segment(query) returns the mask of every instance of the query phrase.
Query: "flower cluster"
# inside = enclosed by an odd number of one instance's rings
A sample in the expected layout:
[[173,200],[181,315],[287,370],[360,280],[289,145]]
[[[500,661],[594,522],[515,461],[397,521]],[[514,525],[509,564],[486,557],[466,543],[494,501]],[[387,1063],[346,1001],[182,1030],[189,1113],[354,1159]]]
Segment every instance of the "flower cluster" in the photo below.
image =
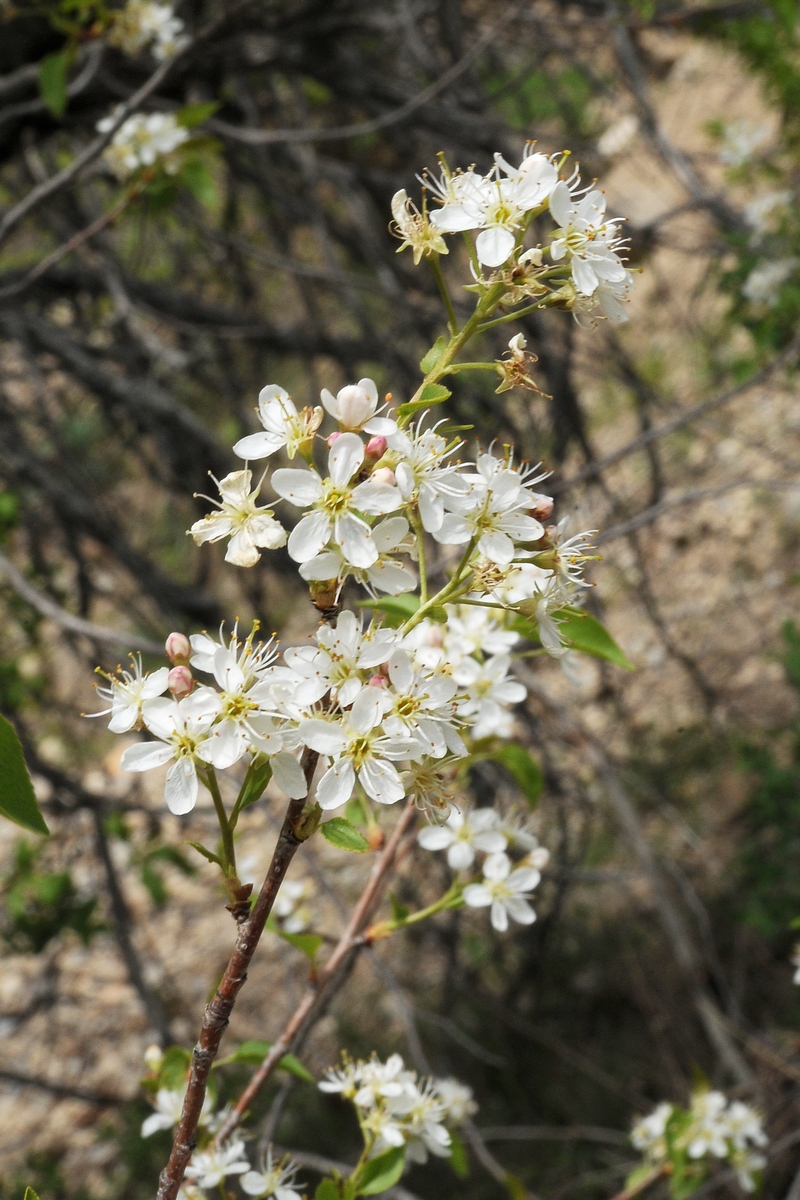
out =
[[[550,292],[584,324],[599,313],[618,323],[627,319],[624,303],[633,285],[632,273],[623,265],[627,243],[619,234],[620,219],[607,217],[605,196],[593,186],[582,187],[577,170],[566,180],[559,177],[559,156],[546,156],[528,145],[519,166],[513,166],[497,153],[491,170],[484,176],[474,169],[452,172],[444,162],[438,179],[426,173],[421,182],[439,206],[428,214],[426,199],[420,212],[409,200],[405,191],[396,193],[392,205],[396,232],[413,251],[415,260],[448,252],[442,235],[478,231],[474,246],[477,265],[490,271],[488,279],[476,276],[482,286],[502,281],[510,286],[509,298],[543,297]],[[546,246],[523,247],[524,237],[533,219],[548,210],[556,225]],[[564,272],[543,266],[543,254],[549,253],[552,265],[564,264]]]
[[766,1146],[768,1141],[759,1112],[740,1100],[729,1101],[720,1091],[698,1090],[692,1095],[690,1108],[686,1110],[663,1101],[651,1114],[638,1122],[632,1130],[631,1139],[635,1147],[642,1151],[647,1164],[653,1168],[668,1167],[672,1175],[679,1180],[685,1176],[701,1179],[710,1157],[727,1160],[734,1169],[741,1185],[748,1192],[755,1190],[757,1174],[765,1167],[766,1159],[757,1149]]
[[[173,153],[190,138],[190,132],[170,113],[136,113],[129,117],[116,132],[104,153],[104,159],[111,172],[122,182],[142,168],[151,167],[158,162],[169,173],[174,173],[180,166]],[[116,111],[110,115],[100,120],[96,127],[99,133],[106,133],[112,128],[117,118]]]
[[175,15],[171,5],[157,3],[152,0],[129,0],[125,7],[112,12],[110,27],[107,36],[109,44],[122,50],[127,55],[134,56],[149,48],[156,59],[162,61],[172,56],[184,47],[189,39],[184,32],[184,23]]
[[[494,808],[481,808],[463,811],[454,806],[443,825],[429,825],[418,833],[418,842],[423,848],[432,851],[446,850],[448,865],[455,871],[465,871],[473,867],[477,851],[486,855],[482,868],[482,880],[468,883],[462,891],[464,902],[471,907],[490,907],[492,926],[501,933],[507,930],[509,916],[522,925],[532,924],[535,919],[535,913],[529,902],[530,894],[540,881],[542,869],[549,861],[549,852],[541,846],[524,821],[511,819],[505,822]],[[522,852],[522,859],[514,864],[511,855],[515,851]]]
[[368,1155],[374,1157],[393,1147],[404,1147],[407,1161],[426,1163],[429,1153],[439,1157],[449,1157],[452,1143],[450,1130],[461,1124],[478,1110],[470,1088],[453,1079],[419,1078],[415,1071],[407,1069],[400,1054],[393,1054],[384,1064],[374,1056],[366,1061],[352,1061],[346,1058],[341,1068],[330,1070],[319,1086],[323,1092],[340,1095],[354,1104]]

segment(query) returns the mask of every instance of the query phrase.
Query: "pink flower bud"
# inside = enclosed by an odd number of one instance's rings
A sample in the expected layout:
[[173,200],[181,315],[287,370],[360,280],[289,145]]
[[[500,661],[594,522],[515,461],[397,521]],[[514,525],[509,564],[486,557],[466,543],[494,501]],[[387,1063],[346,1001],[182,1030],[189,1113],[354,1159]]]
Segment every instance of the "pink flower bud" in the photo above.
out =
[[187,662],[192,652],[188,638],[183,633],[173,631],[168,636],[165,643],[165,648],[166,654],[170,661],[174,663]]
[[385,454],[387,447],[387,441],[385,437],[378,435],[370,439],[366,446],[365,453],[365,457],[374,461],[378,460]]
[[341,432],[335,431],[328,436],[327,441],[327,446],[332,447],[336,440],[341,436]]
[[194,680],[191,671],[187,665],[177,665],[170,670],[168,677],[168,686],[170,691],[174,698],[180,700],[186,696],[191,692],[194,685]]
[[370,476],[370,482],[393,485],[394,486],[396,483],[395,475],[391,468],[383,467],[374,471]]
[[381,675],[374,675],[370,678],[368,686],[379,688],[387,688],[387,680]]
[[554,499],[545,495],[534,493],[536,502],[530,511],[532,516],[542,521],[550,517],[553,511],[554,505]]

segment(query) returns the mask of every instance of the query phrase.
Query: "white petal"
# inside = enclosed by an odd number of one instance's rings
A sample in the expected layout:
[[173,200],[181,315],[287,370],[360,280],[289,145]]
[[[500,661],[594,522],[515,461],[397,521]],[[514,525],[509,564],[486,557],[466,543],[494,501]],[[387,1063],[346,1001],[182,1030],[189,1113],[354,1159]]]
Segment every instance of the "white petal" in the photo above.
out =
[[361,690],[354,704],[349,717],[352,728],[359,734],[367,734],[380,723],[383,715],[383,698],[379,689],[369,687]]
[[357,697],[363,686],[361,681],[358,677],[354,675],[339,687],[337,699],[340,707],[345,708],[349,707]]
[[304,563],[316,557],[326,545],[331,535],[331,525],[329,517],[325,512],[317,511],[308,514],[301,519],[292,531],[288,541],[288,551],[291,558],[297,562]]
[[483,868],[485,878],[495,882],[499,882],[504,880],[509,876],[511,869],[511,864],[510,860],[506,854],[502,852],[498,852],[491,855],[485,860]]
[[576,288],[583,294],[589,296],[595,291],[598,285],[598,278],[592,266],[584,259],[579,257],[574,257],[572,264],[572,273]]
[[541,875],[539,871],[531,867],[519,867],[511,873],[508,879],[508,886],[513,890],[517,892],[527,892],[532,890],[537,886],[541,879]]
[[341,488],[345,487],[352,477],[361,466],[364,458],[364,444],[359,436],[354,433],[345,433],[336,439],[329,453],[329,473],[331,480],[335,486]]
[[174,755],[173,747],[162,742],[145,742],[129,746],[122,754],[120,764],[123,770],[129,772],[143,772],[163,765],[171,759]]
[[307,581],[322,581],[338,579],[343,563],[342,555],[330,550],[321,552],[301,565],[299,573],[302,578]]
[[507,565],[512,562],[515,551],[513,540],[502,532],[496,530],[485,534],[479,539],[478,547],[482,554],[491,561],[499,565]]
[[412,687],[414,680],[414,674],[411,660],[408,654],[402,650],[396,650],[389,660],[389,674],[392,685],[399,692],[407,692]]
[[135,703],[131,703],[114,709],[113,714],[108,725],[108,729],[112,732],[118,734],[128,732],[134,727],[139,717],[139,706]]
[[430,214],[430,220],[432,225],[442,232],[461,232],[479,227],[480,217],[473,208],[451,203],[446,205],[442,208],[434,211]]
[[517,922],[527,925],[532,924],[536,919],[536,915],[534,910],[526,900],[519,896],[507,897],[504,903],[507,911],[513,918]]
[[403,499],[399,489],[389,484],[374,483],[367,481],[355,487],[353,494],[353,502],[356,508],[368,515],[383,515],[393,512],[402,506]]
[[417,580],[411,571],[406,568],[393,563],[385,563],[379,561],[368,568],[368,578],[371,585],[379,590],[391,595],[398,595],[415,589]]
[[281,468],[273,473],[271,483],[273,490],[280,496],[299,507],[305,507],[313,503],[322,496],[322,482],[315,471],[292,468]]
[[444,515],[444,507],[442,499],[436,490],[427,483],[420,488],[418,500],[420,515],[424,529],[433,534],[440,529]]
[[196,802],[198,791],[198,783],[194,761],[188,757],[182,757],[171,766],[167,774],[165,789],[165,797],[168,808],[174,815],[182,815],[192,810]]
[[268,457],[281,448],[286,441],[269,432],[258,432],[253,434],[245,436],[234,444],[233,451],[238,456],[249,461],[255,461]]
[[387,761],[376,759],[371,759],[366,762],[358,772],[359,779],[367,794],[378,803],[391,804],[403,799],[405,795],[405,789],[395,767]]
[[317,786],[315,799],[321,808],[325,811],[339,807],[350,799],[355,782],[355,775],[351,762],[346,759],[340,759],[324,774]]
[[445,849],[450,846],[453,840],[453,835],[450,829],[443,826],[439,826],[429,825],[418,832],[417,839],[419,845],[428,850],[435,851]]
[[199,756],[205,761],[209,762],[218,769],[223,770],[227,769],[236,763],[247,750],[247,739],[245,730],[234,721],[225,720],[216,727],[209,738],[204,741],[198,751]]
[[286,795],[293,799],[303,798],[307,795],[308,789],[304,771],[296,758],[285,750],[272,757],[271,762],[275,782]]
[[243,568],[252,567],[259,561],[260,555],[258,550],[255,546],[248,528],[239,530],[231,539],[225,554],[226,561]]
[[497,267],[504,263],[514,249],[515,241],[514,235],[508,229],[493,227],[484,230],[479,234],[476,243],[476,250],[480,262],[490,267]]
[[142,714],[145,725],[158,737],[164,740],[168,740],[174,732],[180,720],[177,702],[167,697],[161,697],[145,702],[142,707]]
[[453,843],[448,852],[447,858],[449,867],[454,870],[462,870],[468,868],[473,862],[475,857],[473,847],[466,841],[460,840]]
[[450,513],[446,513],[438,530],[431,530],[434,539],[441,544],[463,544],[469,542],[471,536],[471,532],[469,527],[462,517]]
[[373,565],[378,560],[378,552],[373,541],[370,528],[367,524],[351,514],[346,514],[335,521],[335,539],[347,561],[359,569],[365,569]]
[[388,518],[373,527],[372,532],[374,542],[379,552],[383,554],[395,549],[408,533],[410,527],[406,518],[398,516]]
[[264,1175],[255,1171],[249,1171],[241,1176],[240,1183],[241,1187],[248,1195],[257,1196],[263,1195],[269,1183],[269,1179]]
[[473,907],[485,907],[491,905],[493,901],[492,895],[488,887],[482,884],[470,884],[463,890],[463,897],[466,904]]
[[147,676],[141,690],[141,695],[143,700],[148,700],[159,696],[167,689],[169,678],[169,668],[163,666]]
[[573,210],[572,197],[567,184],[563,181],[559,181],[555,186],[550,196],[549,205],[550,212],[558,224],[564,228],[568,225]]
[[339,753],[345,744],[345,736],[340,726],[331,722],[313,718],[301,722],[298,731],[300,737],[305,745],[311,749],[326,755],[331,755]]
[[497,900],[492,902],[491,911],[491,924],[498,932],[505,932],[508,928],[508,915],[504,904]]

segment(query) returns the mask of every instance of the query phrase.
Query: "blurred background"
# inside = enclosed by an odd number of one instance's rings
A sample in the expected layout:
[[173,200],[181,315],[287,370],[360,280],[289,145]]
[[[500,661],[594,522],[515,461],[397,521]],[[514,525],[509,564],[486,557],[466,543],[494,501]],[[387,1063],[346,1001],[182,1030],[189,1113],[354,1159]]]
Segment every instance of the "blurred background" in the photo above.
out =
[[[672,3],[668,0],[266,0],[223,7],[211,0],[177,8],[191,32],[221,20],[146,100],[148,112],[216,102],[197,167],[173,186],[141,198],[115,223],[17,292],[29,269],[108,209],[119,187],[96,163],[17,224],[0,259],[0,708],[19,731],[53,837],[45,842],[0,823],[0,1198],[16,1200],[31,1183],[45,1200],[143,1200],[152,1195],[170,1136],[140,1140],[142,1052],[153,1042],[192,1044],[206,997],[226,963],[234,932],[212,869],[186,843],[210,837],[214,812],[206,798],[188,819],[168,815],[158,778],[120,773],[121,740],[80,714],[96,710],[93,667],[111,670],[134,648],[150,663],[169,629],[196,632],[237,616],[290,639],[310,635],[318,620],[289,558],[274,552],[247,573],[223,564],[223,546],[197,548],[184,532],[207,508],[208,475],[234,470],[231,442],[256,428],[255,401],[265,383],[281,383],[301,405],[366,374],[401,401],[416,387],[419,360],[443,328],[435,282],[389,235],[390,198],[445,152],[451,165],[488,170],[495,150],[516,161],[528,139],[549,153],[569,147],[587,183],[597,176],[613,213],[628,218],[632,265],[640,268],[627,325],[581,328],[562,312],[535,314],[484,336],[483,357],[500,357],[510,334],[525,331],[545,398],[458,376],[445,415],[551,469],[557,516],[600,531],[589,602],[636,666],[632,672],[586,659],[572,684],[553,661],[521,673],[530,690],[516,730],[543,768],[537,835],[553,856],[538,895],[536,926],[499,937],[471,910],[445,914],[366,955],[302,1049],[314,1074],[350,1051],[401,1052],[411,1064],[469,1082],[480,1106],[469,1178],[458,1180],[445,1162],[414,1169],[403,1184],[415,1197],[490,1199],[508,1194],[495,1176],[509,1170],[546,1200],[612,1197],[638,1159],[626,1138],[632,1120],[663,1099],[684,1103],[699,1078],[761,1107],[772,1140],[764,1194],[800,1197],[800,993],[793,983],[793,923],[800,915],[800,405],[795,367],[800,346],[800,48],[795,0]],[[93,139],[95,123],[152,76],[154,62],[79,38],[59,97],[38,67],[91,12],[84,4],[4,3],[0,7],[0,201],[6,213]],[[253,1112],[280,1144],[346,1162],[358,1155],[355,1122],[311,1085],[278,1076]],[[303,955],[268,933],[233,1019],[232,1039],[275,1037],[306,982]],[[315,930],[335,935],[368,867],[314,840],[289,877],[306,881]],[[239,849],[253,881],[265,870],[281,811],[266,801],[248,812]],[[445,866],[420,853],[405,862],[397,900],[415,905],[443,890]],[[470,776],[473,799],[523,803],[500,767],[485,765]],[[444,265],[458,304],[469,265],[454,243]],[[724,1173],[702,1189],[740,1195]]]

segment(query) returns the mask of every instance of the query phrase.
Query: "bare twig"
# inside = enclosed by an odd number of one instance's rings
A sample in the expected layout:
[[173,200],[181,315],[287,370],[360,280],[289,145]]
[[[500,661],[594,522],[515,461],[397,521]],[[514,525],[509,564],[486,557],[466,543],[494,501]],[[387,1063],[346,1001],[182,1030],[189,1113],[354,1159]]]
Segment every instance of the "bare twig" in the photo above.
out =
[[45,1091],[60,1098],[79,1100],[98,1107],[109,1107],[121,1105],[126,1102],[126,1098],[109,1094],[96,1092],[55,1081],[51,1081],[9,1068],[0,1067],[0,1080],[22,1087],[30,1087]]

